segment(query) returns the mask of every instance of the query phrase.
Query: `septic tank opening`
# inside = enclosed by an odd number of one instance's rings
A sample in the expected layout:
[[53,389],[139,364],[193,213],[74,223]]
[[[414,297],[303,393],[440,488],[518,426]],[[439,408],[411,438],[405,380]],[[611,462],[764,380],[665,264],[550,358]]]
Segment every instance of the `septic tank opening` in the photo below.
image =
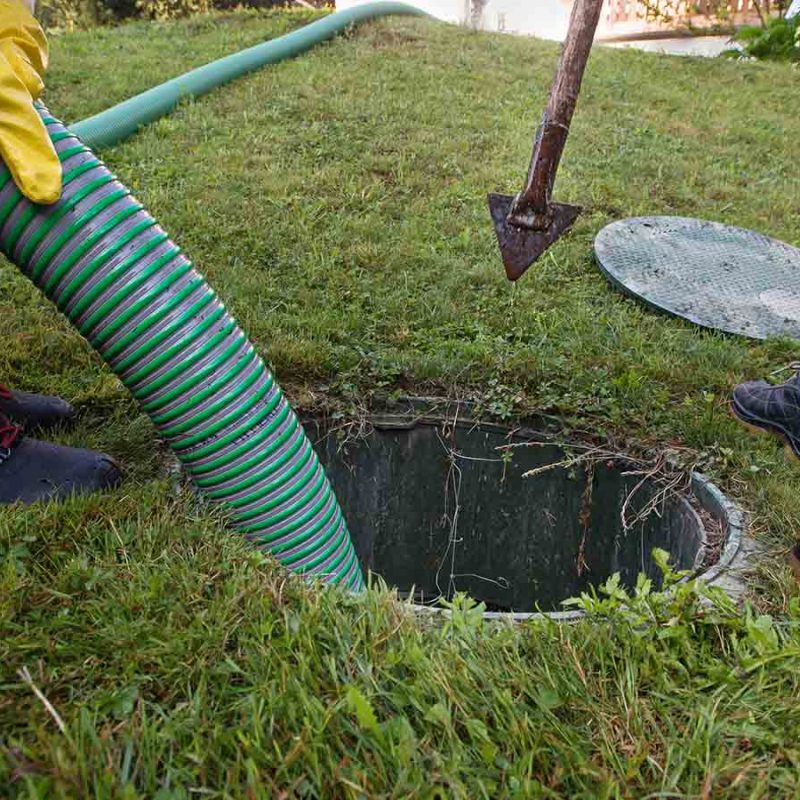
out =
[[[650,554],[655,547],[668,551],[676,569],[708,568],[709,555],[701,513],[717,516],[718,509],[702,509],[702,502],[679,491],[664,491],[664,482],[645,475],[628,461],[594,458],[569,466],[571,458],[564,446],[549,442],[536,432],[459,419],[424,416],[384,415],[370,418],[355,436],[350,426],[319,420],[305,422],[344,512],[363,569],[381,576],[405,598],[413,591],[415,603],[434,604],[461,591],[486,604],[488,611],[523,612],[558,610],[565,599],[599,585],[618,571],[624,584],[632,588],[640,571],[660,583],[660,573]],[[720,519],[714,527],[716,553],[720,552]]]

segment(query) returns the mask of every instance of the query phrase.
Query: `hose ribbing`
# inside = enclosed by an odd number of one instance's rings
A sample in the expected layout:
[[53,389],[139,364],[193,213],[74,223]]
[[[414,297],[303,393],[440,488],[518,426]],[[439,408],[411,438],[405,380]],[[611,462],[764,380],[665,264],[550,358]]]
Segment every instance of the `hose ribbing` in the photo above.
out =
[[40,112],[63,165],[64,188],[60,201],[52,206],[37,206],[22,196],[4,165],[0,165],[0,248],[69,319],[139,401],[200,490],[227,510],[232,526],[294,570],[354,589],[362,586],[362,575],[343,516],[311,445],[273,377],[245,335],[200,274],[139,203],[79,139],[40,106]]

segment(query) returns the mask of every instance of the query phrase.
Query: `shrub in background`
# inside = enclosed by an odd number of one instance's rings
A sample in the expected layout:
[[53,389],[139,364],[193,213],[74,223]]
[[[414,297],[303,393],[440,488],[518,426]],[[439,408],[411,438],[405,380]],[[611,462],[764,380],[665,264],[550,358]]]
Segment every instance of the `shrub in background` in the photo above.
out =
[[66,31],[113,23],[133,18],[168,20],[216,10],[231,9],[236,7],[269,8],[292,5],[292,0],[38,0],[35,14],[48,31]]
[[141,17],[157,20],[167,20],[189,16],[193,14],[208,13],[213,7],[213,0],[136,0],[136,7]]
[[[36,16],[44,28],[49,31],[69,31],[101,24],[106,24],[123,17],[117,15],[116,10],[109,6],[113,3],[119,3],[121,0],[111,0],[110,4],[101,0],[39,0],[36,5]],[[134,14],[135,12],[135,0],[128,0]]]
[[790,19],[774,18],[769,20],[762,26],[749,26],[741,28],[733,38],[741,47],[724,52],[726,56],[739,59],[748,58],[784,61],[800,63],[800,15],[796,15]]

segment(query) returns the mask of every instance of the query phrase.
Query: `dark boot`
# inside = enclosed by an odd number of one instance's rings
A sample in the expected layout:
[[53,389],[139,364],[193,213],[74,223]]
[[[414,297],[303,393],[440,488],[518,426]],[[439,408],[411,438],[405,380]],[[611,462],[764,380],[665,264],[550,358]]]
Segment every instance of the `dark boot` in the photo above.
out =
[[35,394],[11,389],[0,384],[0,414],[4,415],[23,427],[26,431],[51,429],[58,426],[62,426],[72,423],[75,418],[75,410],[70,404],[60,398],[53,396]]
[[746,425],[771,434],[782,440],[792,451],[795,456],[800,458],[800,372],[787,382],[779,385],[773,385],[763,380],[745,382],[736,386],[733,391],[731,406],[733,414]]
[[110,457],[93,451],[62,446],[24,437],[19,427],[10,423],[8,419],[0,416],[0,505],[18,502],[28,504],[41,500],[62,500],[71,495],[90,493],[118,485],[121,480],[121,473],[117,465]]

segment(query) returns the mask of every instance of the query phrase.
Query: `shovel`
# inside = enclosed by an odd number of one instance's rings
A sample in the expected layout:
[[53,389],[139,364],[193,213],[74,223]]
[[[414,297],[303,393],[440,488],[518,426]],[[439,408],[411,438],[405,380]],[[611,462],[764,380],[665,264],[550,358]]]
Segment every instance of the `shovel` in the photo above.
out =
[[516,281],[543,252],[570,228],[581,211],[580,207],[551,201],[551,193],[560,159],[565,145],[582,80],[601,10],[603,0],[575,0],[570,18],[567,36],[563,46],[547,107],[535,136],[533,153],[525,186],[515,197],[491,193],[487,198],[508,280]]

